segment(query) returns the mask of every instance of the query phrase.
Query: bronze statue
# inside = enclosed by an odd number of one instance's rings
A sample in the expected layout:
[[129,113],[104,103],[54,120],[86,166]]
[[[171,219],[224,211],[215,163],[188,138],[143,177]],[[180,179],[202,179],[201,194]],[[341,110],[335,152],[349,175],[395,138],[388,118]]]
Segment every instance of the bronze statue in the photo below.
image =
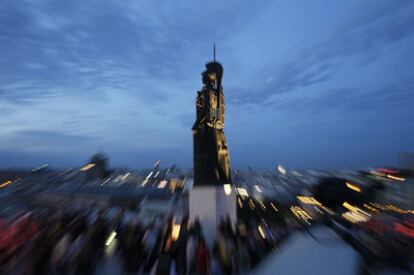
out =
[[192,129],[193,133],[194,147],[194,186],[217,186],[231,183],[228,148],[223,129],[224,127],[224,118],[225,106],[222,86],[223,68],[221,64],[215,61],[215,53],[214,56],[214,61],[206,64],[206,71],[202,72],[203,89],[197,93],[196,104],[196,120]]

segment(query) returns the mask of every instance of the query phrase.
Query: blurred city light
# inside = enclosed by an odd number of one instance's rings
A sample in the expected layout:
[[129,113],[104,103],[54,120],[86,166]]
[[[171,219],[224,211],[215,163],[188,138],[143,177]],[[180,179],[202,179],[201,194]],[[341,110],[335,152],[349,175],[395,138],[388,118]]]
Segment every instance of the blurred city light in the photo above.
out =
[[115,231],[112,231],[108,238],[107,239],[105,243],[106,246],[112,245],[111,244],[115,238],[117,234]]
[[90,163],[86,165],[81,168],[80,167],[80,171],[86,171],[94,167],[96,165],[94,163]]
[[243,197],[249,197],[249,195],[246,189],[244,188],[236,188],[236,190],[237,194],[238,194]]
[[282,165],[278,165],[278,167],[277,168],[280,173],[284,175],[286,174],[286,170]]
[[1,184],[0,183],[0,188],[6,187],[7,186],[11,184],[12,183],[14,182],[10,180],[9,180],[5,182]]
[[178,224],[173,224],[172,228],[172,232],[171,234],[172,238],[174,241],[178,240],[180,232],[181,226]]
[[352,183],[348,182],[346,182],[346,186],[350,189],[357,192],[361,192],[361,191],[360,187]]
[[224,191],[226,195],[230,195],[232,190],[232,188],[230,184],[225,184],[224,186],[223,184]]

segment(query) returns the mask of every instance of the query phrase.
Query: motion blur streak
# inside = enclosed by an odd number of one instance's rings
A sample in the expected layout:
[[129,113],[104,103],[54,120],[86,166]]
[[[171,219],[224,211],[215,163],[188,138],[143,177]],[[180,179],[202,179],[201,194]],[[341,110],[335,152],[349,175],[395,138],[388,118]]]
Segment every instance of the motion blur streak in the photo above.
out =
[[358,192],[362,192],[361,191],[360,187],[352,183],[348,182],[346,182],[346,186],[354,191]]
[[79,170],[81,171],[86,171],[94,167],[96,165],[94,163],[90,163],[86,165]]
[[[93,157],[79,168],[55,169],[49,166],[38,170],[0,170],[1,187],[0,230],[0,270],[3,275],[16,273],[35,274],[67,273],[72,274],[118,274],[139,272],[148,273],[174,268],[177,274],[217,274],[213,269],[217,268],[221,273],[236,274],[247,272],[254,274],[273,274],[281,264],[283,271],[290,270],[293,265],[283,263],[285,257],[306,262],[305,266],[310,270],[317,259],[307,262],[313,254],[324,255],[318,266],[326,267],[326,261],[346,261],[342,255],[335,254],[336,249],[348,249],[358,261],[346,263],[356,269],[367,269],[377,274],[383,274],[378,270],[384,270],[392,274],[396,270],[412,273],[414,235],[413,172],[393,168],[383,172],[407,179],[398,183],[384,176],[377,176],[369,171],[353,171],[325,172],[301,170],[300,177],[293,173],[282,174],[276,169],[261,170],[239,169],[232,174],[235,186],[223,186],[225,192],[236,190],[238,222],[232,225],[225,219],[218,225],[218,238],[208,239],[204,234],[206,228],[196,221],[190,221],[188,217],[188,193],[193,182],[193,171],[173,166],[164,169],[158,165],[147,169],[135,170],[108,167],[105,157],[99,155]],[[335,242],[326,255],[320,250],[327,245],[327,239]],[[362,192],[357,192],[352,188],[356,181]],[[321,232],[328,232],[335,235],[325,238]],[[334,270],[317,274],[337,274]],[[307,250],[311,254],[303,255]]]
[[9,180],[5,182],[0,185],[0,189],[1,188],[5,187],[9,185],[14,181]]

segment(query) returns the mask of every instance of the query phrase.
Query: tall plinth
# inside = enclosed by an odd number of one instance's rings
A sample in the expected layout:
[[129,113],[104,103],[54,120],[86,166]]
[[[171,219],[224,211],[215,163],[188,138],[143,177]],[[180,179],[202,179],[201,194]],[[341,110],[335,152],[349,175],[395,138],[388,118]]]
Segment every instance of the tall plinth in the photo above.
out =
[[190,221],[194,221],[198,219],[202,225],[204,235],[205,235],[207,243],[212,244],[216,235],[218,227],[223,219],[229,220],[234,224],[237,222],[237,214],[235,190],[232,190],[230,194],[226,194],[223,187],[211,186],[196,186],[190,190],[189,197],[190,217]]
[[194,149],[194,184],[189,194],[189,211],[190,221],[199,220],[202,226],[207,241],[213,241],[216,235],[216,230],[223,218],[235,223],[237,219],[236,196],[231,180],[228,149],[224,131],[224,125],[225,105],[222,85],[223,71],[222,65],[214,60],[206,65],[206,69],[202,74],[203,86],[202,90],[197,93],[196,104],[196,120],[192,129],[193,133]]

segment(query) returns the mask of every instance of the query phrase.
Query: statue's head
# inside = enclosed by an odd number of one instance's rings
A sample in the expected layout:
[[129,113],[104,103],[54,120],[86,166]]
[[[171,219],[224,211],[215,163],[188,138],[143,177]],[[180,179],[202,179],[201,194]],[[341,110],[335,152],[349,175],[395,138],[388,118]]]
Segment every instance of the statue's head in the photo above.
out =
[[223,76],[223,68],[221,64],[217,62],[211,62],[206,64],[206,72],[205,70],[202,74],[203,78],[203,83],[206,85],[210,85],[216,82],[220,85],[221,85],[221,81]]

